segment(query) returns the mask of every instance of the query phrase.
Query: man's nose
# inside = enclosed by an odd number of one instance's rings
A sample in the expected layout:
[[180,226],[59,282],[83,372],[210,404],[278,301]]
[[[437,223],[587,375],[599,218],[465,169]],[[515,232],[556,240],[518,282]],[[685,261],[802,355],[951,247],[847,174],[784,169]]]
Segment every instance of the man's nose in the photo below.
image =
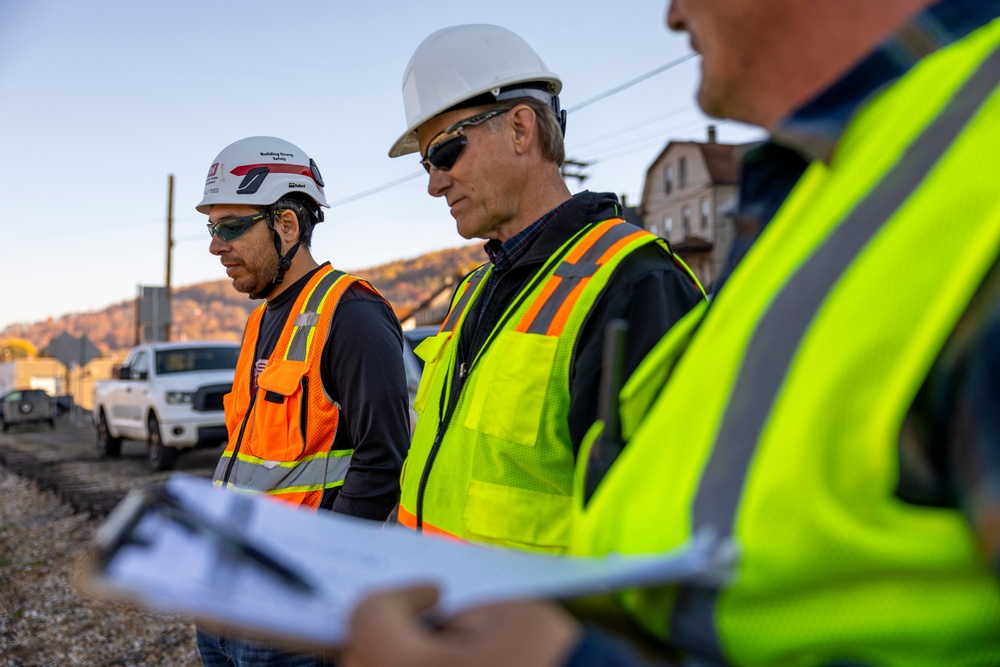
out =
[[678,7],[678,0],[671,0],[668,5],[666,20],[666,25],[670,30],[677,31],[683,31],[685,28],[685,23],[683,15]]
[[447,171],[431,167],[429,174],[429,178],[427,190],[430,195],[434,197],[439,197],[443,196],[445,191],[450,183],[450,177]]
[[227,245],[223,240],[220,235],[216,234],[211,239],[209,248],[209,252],[214,255],[219,255],[223,252]]

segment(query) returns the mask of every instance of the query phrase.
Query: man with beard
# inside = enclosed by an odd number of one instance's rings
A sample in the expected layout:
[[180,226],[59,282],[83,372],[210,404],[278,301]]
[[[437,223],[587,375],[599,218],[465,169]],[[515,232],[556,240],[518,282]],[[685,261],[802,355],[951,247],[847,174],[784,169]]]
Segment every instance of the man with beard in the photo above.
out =
[[[231,144],[218,155],[209,169],[203,197],[196,210],[209,216],[210,252],[219,257],[237,291],[265,301],[253,311],[246,326],[232,391],[224,400],[229,440],[213,477],[216,486],[261,493],[299,507],[330,510],[370,520],[385,521],[398,500],[398,477],[409,439],[409,418],[400,326],[387,301],[364,280],[318,263],[308,250],[314,226],[325,219],[321,207],[327,206],[319,167],[299,147],[275,137],[250,137]],[[323,657],[285,651],[250,638],[221,633],[201,627],[197,638],[205,666],[253,664],[308,665],[327,664]]]

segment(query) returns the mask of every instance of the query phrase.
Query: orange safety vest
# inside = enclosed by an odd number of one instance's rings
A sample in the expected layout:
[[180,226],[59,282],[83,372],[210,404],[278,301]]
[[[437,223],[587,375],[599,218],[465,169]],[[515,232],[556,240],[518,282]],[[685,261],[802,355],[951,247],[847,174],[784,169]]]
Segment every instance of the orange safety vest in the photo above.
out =
[[256,394],[251,395],[252,373],[261,320],[266,308],[265,303],[252,312],[245,331],[232,391],[223,398],[229,440],[214,474],[214,485],[263,493],[298,506],[318,508],[325,490],[343,485],[354,449],[331,450],[339,423],[340,405],[326,395],[320,373],[321,359],[335,310],[343,293],[356,282],[379,294],[369,283],[324,265],[313,275],[299,295],[265,368],[258,377]]

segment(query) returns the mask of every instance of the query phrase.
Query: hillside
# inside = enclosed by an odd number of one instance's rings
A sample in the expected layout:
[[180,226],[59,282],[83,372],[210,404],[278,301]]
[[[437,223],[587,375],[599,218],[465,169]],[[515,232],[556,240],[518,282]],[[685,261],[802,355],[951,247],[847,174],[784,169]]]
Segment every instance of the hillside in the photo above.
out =
[[[467,272],[484,259],[481,242],[439,251],[353,272],[367,279],[380,290],[401,317],[434,293],[449,279]],[[216,339],[238,341],[250,311],[260,303],[234,291],[228,278],[181,287],[175,287],[172,294],[173,328],[175,337],[190,339]],[[43,350],[52,339],[64,332],[77,336],[85,335],[106,354],[127,349],[134,345],[136,308],[134,300],[127,300],[97,311],[71,314],[35,323],[12,325],[0,332],[0,338],[15,337],[29,341],[39,350]]]

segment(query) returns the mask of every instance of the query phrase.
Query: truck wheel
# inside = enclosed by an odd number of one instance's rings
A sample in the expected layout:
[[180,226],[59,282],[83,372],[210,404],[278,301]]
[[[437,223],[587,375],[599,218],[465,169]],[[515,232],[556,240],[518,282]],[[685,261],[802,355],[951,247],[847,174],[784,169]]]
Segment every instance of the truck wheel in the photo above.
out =
[[121,453],[121,449],[122,439],[111,436],[103,408],[101,408],[99,414],[97,429],[97,448],[99,453],[102,457],[113,458],[119,457]]
[[161,436],[158,421],[155,415],[151,413],[148,418],[147,459],[149,467],[152,471],[171,470],[175,468],[179,451],[175,448],[164,446]]

